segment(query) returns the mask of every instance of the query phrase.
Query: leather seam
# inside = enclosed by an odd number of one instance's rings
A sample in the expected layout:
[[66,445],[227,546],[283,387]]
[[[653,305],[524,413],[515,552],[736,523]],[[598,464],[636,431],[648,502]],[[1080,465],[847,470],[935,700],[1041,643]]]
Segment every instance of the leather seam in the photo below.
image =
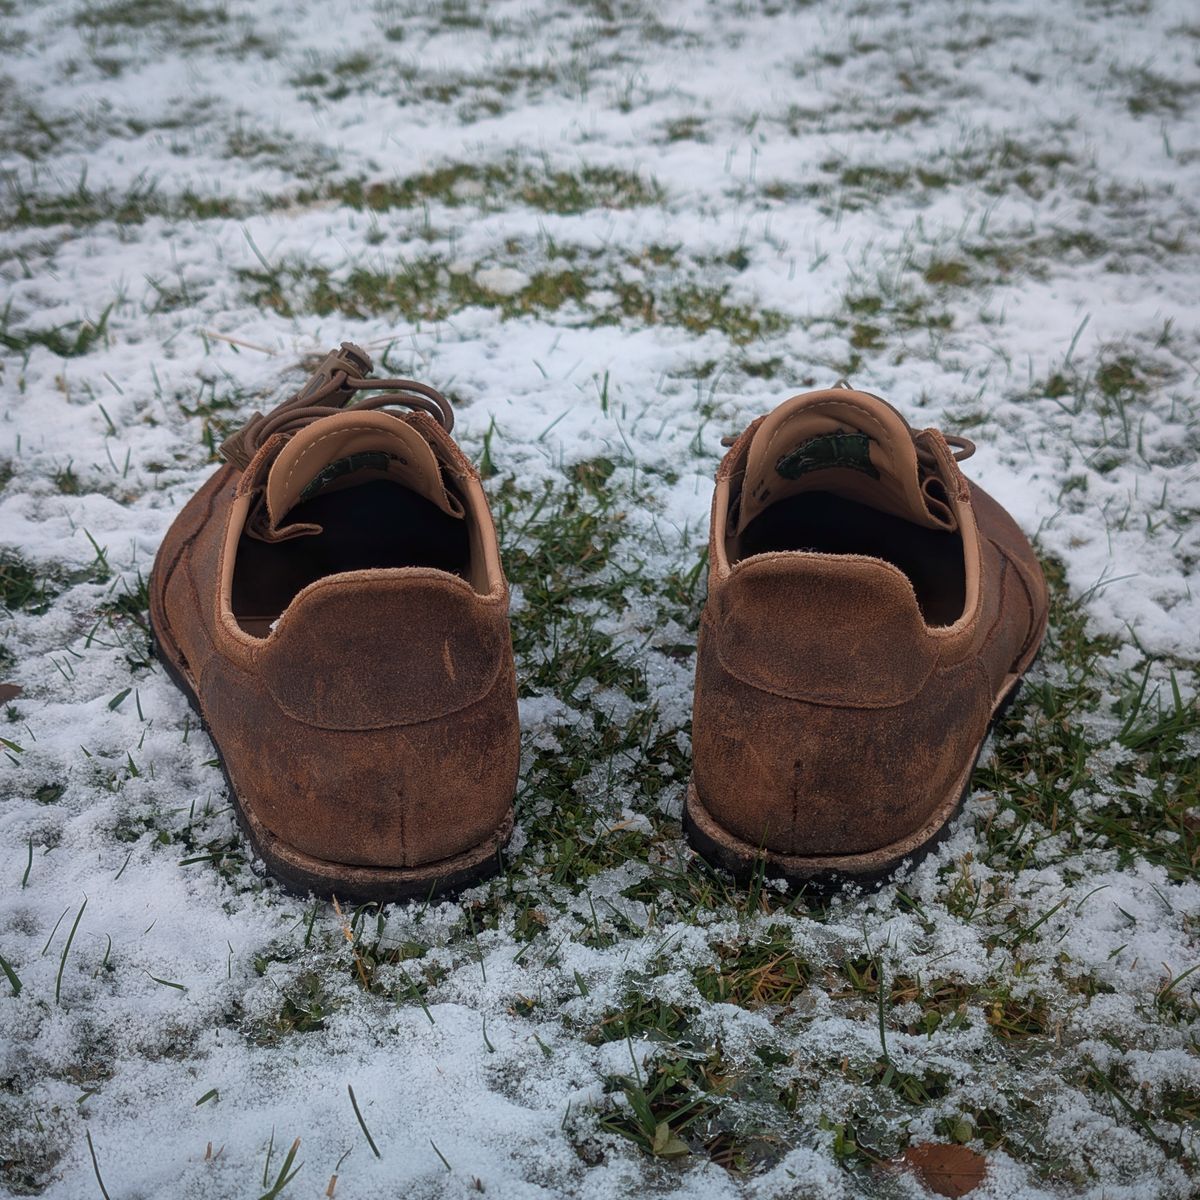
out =
[[[505,664],[501,662],[497,666],[487,687],[476,696],[454,709],[409,721],[390,721],[386,723],[344,727],[321,725],[295,715],[281,703],[268,683],[260,677],[267,695],[285,717],[303,727],[331,734],[350,734],[375,733],[389,729],[411,728],[444,720],[448,717],[456,716],[491,699],[503,682]],[[213,654],[200,674],[199,686],[207,692],[210,688],[205,682],[205,675],[216,666],[217,662],[226,662],[242,675],[251,674],[243,667],[226,659],[218,654]]]
[[[155,588],[163,623],[170,635],[175,652],[186,659],[167,611],[167,591],[172,580],[178,571],[182,571],[182,579],[196,608],[197,614],[203,611],[198,590],[191,569],[191,556],[189,552],[211,521],[216,502],[222,491],[223,486],[213,488],[205,503],[201,519],[194,530],[185,537],[165,568],[161,585]],[[204,642],[211,648],[214,644],[204,620],[197,621]]]
[[1011,566],[1019,581],[1027,601],[1029,613],[1029,626],[1015,661],[1020,663],[1039,634],[1040,623],[1036,618],[1037,606],[1029,584],[1019,562],[1008,553],[1000,544],[989,538],[1006,564]]
[[339,726],[323,725],[300,715],[281,699],[265,671],[261,677],[265,689],[281,712],[291,720],[308,728],[335,733],[373,732],[386,729],[406,728],[448,718],[464,711],[490,696],[497,686],[504,668],[504,661],[498,661],[490,674],[486,676],[478,691],[462,702],[454,706],[409,720],[388,719],[383,721],[351,726]]
[[992,539],[988,538],[989,543],[1000,553],[1000,568],[998,584],[998,602],[995,616],[984,637],[980,649],[988,643],[1001,625],[1004,617],[1008,586],[1009,564],[1007,559],[1003,552]]
[[901,707],[919,695],[926,686],[937,668],[937,658],[932,659],[928,668],[915,687],[894,700],[852,703],[841,694],[810,692],[786,692],[760,684],[748,678],[730,663],[723,652],[718,627],[706,611],[702,616],[702,622],[707,623],[716,644],[716,656],[723,670],[741,684],[761,693],[796,702],[816,704],[821,706],[857,710],[883,710]]
[[162,591],[165,599],[165,591],[166,583],[172,574],[194,542],[198,539],[211,519],[216,501],[222,489],[215,486],[206,500],[201,518],[192,532],[186,535],[171,560]]

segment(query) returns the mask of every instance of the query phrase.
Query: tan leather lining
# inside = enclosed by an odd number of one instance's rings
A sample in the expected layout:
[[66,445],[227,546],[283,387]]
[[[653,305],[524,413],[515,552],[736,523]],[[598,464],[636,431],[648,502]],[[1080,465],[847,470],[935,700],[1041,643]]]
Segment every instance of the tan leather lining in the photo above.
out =
[[[953,528],[944,515],[946,506],[938,504],[939,511],[931,511],[919,482],[918,463],[911,430],[895,410],[866,394],[840,389],[796,395],[782,404],[760,425],[749,446],[736,531],[738,535],[766,508],[784,498],[812,490],[826,490],[933,528]],[[782,477],[776,468],[781,457],[807,439],[839,430],[849,432],[866,432],[870,439],[870,461],[879,473],[878,480],[852,468],[834,467],[817,470],[793,480]]]
[[443,511],[454,516],[462,516],[462,506],[446,492],[438,460],[429,444],[415,428],[399,417],[385,411],[334,413],[302,429],[280,450],[268,474],[265,495],[271,529],[277,530],[304,490],[324,467],[335,461],[366,451],[383,451],[389,455],[386,475],[437,505]]

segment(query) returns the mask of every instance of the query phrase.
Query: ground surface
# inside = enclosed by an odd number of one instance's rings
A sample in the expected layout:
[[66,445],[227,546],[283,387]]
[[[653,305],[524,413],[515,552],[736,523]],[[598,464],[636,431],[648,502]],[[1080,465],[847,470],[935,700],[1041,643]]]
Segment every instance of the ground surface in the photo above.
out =
[[[0,1181],[19,1195],[128,1197],[322,1196],[336,1172],[336,1197],[920,1196],[916,1180],[878,1165],[919,1141],[963,1142],[988,1157],[983,1196],[1191,1196],[1200,1144],[1200,810],[1197,792],[1198,475],[1200,22],[1194,3],[430,3],[0,2],[0,588],[0,679],[24,688],[0,710],[0,1039]],[[453,902],[345,913],[285,895],[246,858],[208,742],[148,652],[143,581],[168,521],[209,471],[222,433],[296,387],[315,356],[346,337],[455,398],[463,446],[485,466],[512,584],[526,749],[508,875]],[[971,471],[1035,534],[1056,594],[1047,650],[977,773],[975,795],[937,855],[875,895],[794,900],[770,887],[741,892],[691,858],[679,828],[707,505],[721,438],[790,393],[844,376],[890,397],[912,420],[976,439]]]

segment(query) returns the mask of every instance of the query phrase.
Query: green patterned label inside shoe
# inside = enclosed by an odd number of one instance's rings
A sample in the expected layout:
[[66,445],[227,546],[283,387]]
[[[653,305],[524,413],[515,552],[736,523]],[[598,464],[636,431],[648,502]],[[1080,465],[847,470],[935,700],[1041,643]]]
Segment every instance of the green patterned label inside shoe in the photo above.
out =
[[312,498],[336,480],[359,470],[367,469],[386,472],[393,456],[384,451],[365,451],[335,460],[323,468],[305,487],[298,498],[300,503]]
[[833,468],[855,469],[878,480],[880,474],[870,459],[870,438],[862,432],[835,431],[808,439],[780,458],[775,466],[778,474],[787,479],[797,479],[812,471]]

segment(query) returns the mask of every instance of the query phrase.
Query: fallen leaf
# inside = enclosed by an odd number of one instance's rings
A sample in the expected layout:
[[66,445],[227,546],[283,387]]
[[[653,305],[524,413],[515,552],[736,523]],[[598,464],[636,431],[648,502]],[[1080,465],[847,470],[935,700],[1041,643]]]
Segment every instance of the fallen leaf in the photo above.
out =
[[688,1146],[671,1132],[669,1125],[666,1121],[658,1122],[653,1141],[652,1150],[655,1156],[668,1159],[673,1159],[687,1156],[690,1152]]
[[19,697],[23,692],[23,688],[19,685],[11,683],[0,683],[0,704],[6,703]]
[[966,1146],[949,1144],[922,1143],[906,1148],[903,1157],[904,1163],[912,1169],[929,1190],[939,1195],[953,1198],[962,1197],[977,1187],[983,1180],[986,1170],[986,1158]]

